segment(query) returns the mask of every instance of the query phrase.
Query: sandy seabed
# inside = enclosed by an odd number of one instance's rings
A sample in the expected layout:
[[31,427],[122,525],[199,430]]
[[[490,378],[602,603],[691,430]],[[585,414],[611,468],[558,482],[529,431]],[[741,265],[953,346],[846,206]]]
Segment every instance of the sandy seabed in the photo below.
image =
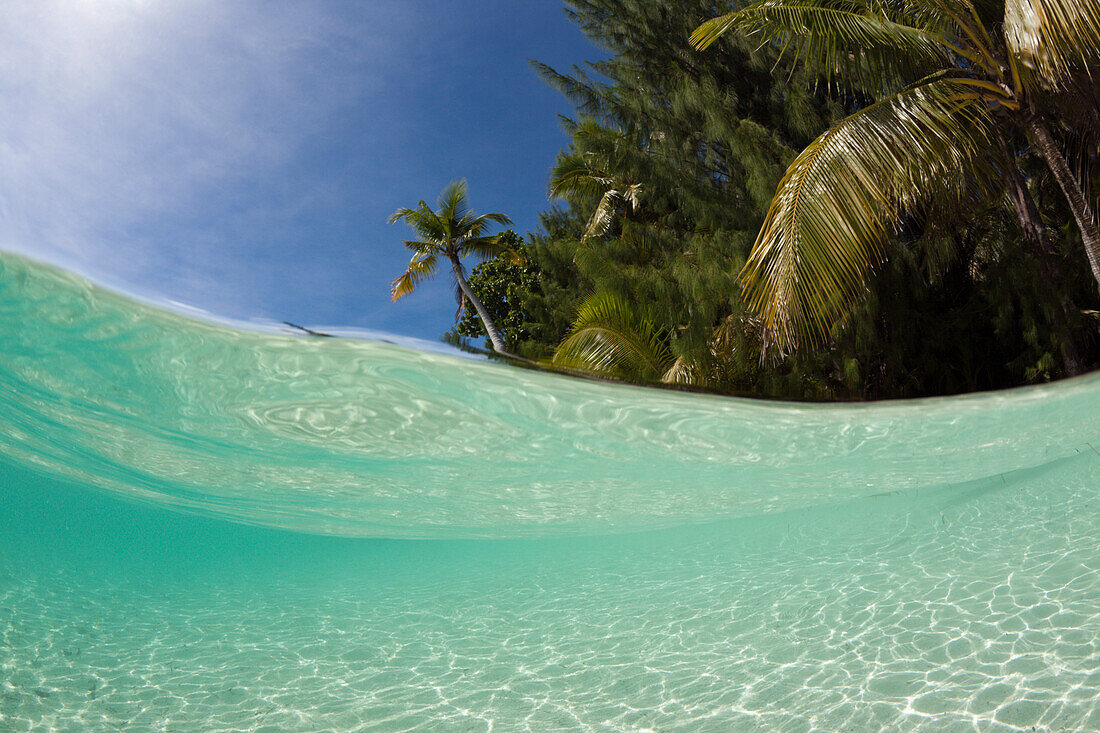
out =
[[340,540],[258,530],[121,504],[72,514],[82,500],[69,494],[51,502],[38,493],[5,509],[9,523],[0,536],[0,730],[337,731],[460,730],[1085,731],[1100,730],[1100,501],[1089,459],[1052,471],[931,498],[889,497],[839,507],[629,536],[580,539],[448,542]]

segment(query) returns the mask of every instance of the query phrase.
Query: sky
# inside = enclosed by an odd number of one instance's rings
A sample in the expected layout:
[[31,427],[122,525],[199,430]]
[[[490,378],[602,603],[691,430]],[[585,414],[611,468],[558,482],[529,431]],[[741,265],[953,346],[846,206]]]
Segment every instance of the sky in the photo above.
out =
[[5,0],[0,27],[0,248],[73,270],[103,284],[141,297],[196,308],[225,318],[364,328],[434,340],[453,325],[455,304],[448,276],[441,276],[396,304],[389,302],[389,284],[408,264],[406,225],[385,223],[396,208],[434,201],[448,181],[465,177],[474,211],[508,213],[520,233],[536,229],[538,213],[550,206],[546,181],[556,153],[567,143],[557,116],[573,112],[568,102],[535,75],[527,60],[533,58],[561,69],[603,56],[565,16],[561,0],[64,0]]

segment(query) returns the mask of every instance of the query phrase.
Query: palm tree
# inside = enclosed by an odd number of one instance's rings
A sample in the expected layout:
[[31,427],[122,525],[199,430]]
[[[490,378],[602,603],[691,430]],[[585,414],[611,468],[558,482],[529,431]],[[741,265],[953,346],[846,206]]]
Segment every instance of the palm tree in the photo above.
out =
[[391,293],[393,302],[411,293],[419,282],[436,274],[443,260],[449,261],[457,288],[459,306],[458,314],[462,313],[467,299],[477,311],[496,353],[507,354],[503,339],[484,305],[468,285],[462,257],[471,254],[487,258],[496,256],[509,250],[511,240],[486,233],[492,223],[509,226],[511,221],[505,214],[491,213],[478,216],[468,210],[466,181],[453,181],[445,187],[438,201],[438,211],[434,211],[422,200],[415,209],[400,208],[390,216],[388,222],[393,224],[403,220],[411,227],[419,239],[405,240],[404,244],[413,254],[406,271],[392,282]]
[[674,358],[660,329],[634,305],[620,296],[606,291],[598,291],[588,296],[581,305],[570,331],[558,347],[551,360],[552,365],[564,369],[588,372],[599,376],[636,382],[654,382],[698,386],[705,386],[705,378],[696,362],[682,356]]
[[634,381],[649,382],[661,380],[668,370],[673,358],[658,328],[623,298],[610,292],[600,291],[588,296],[581,305],[569,333],[556,350],[551,363],[559,367],[590,372],[603,376]]
[[750,307],[761,315],[765,329],[781,349],[826,339],[832,326],[862,294],[867,271],[882,260],[884,239],[910,215],[1008,193],[1028,241],[1041,242],[1045,234],[1033,200],[1016,166],[1012,144],[1021,138],[1044,158],[1076,219],[1094,277],[1100,282],[1100,236],[1086,190],[1069,165],[1054,132],[1074,138],[1095,134],[1100,116],[1093,99],[1087,102],[1093,112],[1072,125],[1049,111],[1077,107],[1073,95],[1096,93],[1092,80],[1100,53],[1100,0],[764,0],[706,22],[691,35],[692,44],[703,49],[732,28],[781,45],[829,81],[880,99],[828,129],[794,160],[782,180],[741,277]]
[[595,120],[587,119],[574,128],[575,142],[595,141],[605,147],[609,144],[612,152],[591,150],[583,152],[576,150],[560,156],[551,175],[550,194],[555,197],[578,199],[598,199],[598,203],[587,224],[581,241],[586,244],[592,236],[603,236],[609,232],[618,216],[638,213],[641,203],[642,185],[614,172],[622,163],[614,152],[629,145],[626,135],[600,126]]

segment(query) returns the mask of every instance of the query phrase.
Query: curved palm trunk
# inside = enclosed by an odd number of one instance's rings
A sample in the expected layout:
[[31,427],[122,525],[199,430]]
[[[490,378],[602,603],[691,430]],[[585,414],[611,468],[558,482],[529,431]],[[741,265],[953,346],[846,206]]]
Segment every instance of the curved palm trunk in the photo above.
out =
[[[1005,139],[1001,137],[999,142],[1004,164],[1003,177],[1024,237],[1036,259],[1040,276],[1048,282],[1056,283],[1061,281],[1060,268],[1049,247],[1046,228],[1042,221],[1036,204],[1021,176]],[[1058,347],[1067,376],[1076,376],[1084,371],[1070,324],[1070,313],[1073,308],[1063,289],[1057,289],[1053,296],[1056,302],[1052,313],[1055,330],[1059,332]]]
[[1079,228],[1094,278],[1100,287],[1100,232],[1086,197],[1048,128],[1039,118],[1033,115],[1027,115],[1026,123],[1035,145],[1046,161],[1065,196]]
[[511,356],[506,350],[504,342],[495,324],[484,305],[474,293],[462,275],[460,266],[456,258],[451,258],[454,275],[459,286],[465,296],[473,305],[481,320],[495,351],[501,354]]

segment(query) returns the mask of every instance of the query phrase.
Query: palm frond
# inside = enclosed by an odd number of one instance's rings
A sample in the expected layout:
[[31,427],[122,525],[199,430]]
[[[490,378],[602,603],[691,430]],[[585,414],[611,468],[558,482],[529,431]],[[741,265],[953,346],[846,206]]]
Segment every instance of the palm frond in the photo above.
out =
[[388,219],[390,224],[403,220],[420,236],[421,240],[405,240],[404,245],[416,255],[423,257],[430,253],[447,253],[452,254],[487,250],[490,238],[484,236],[491,223],[509,226],[512,221],[506,215],[496,212],[478,215],[468,210],[465,180],[456,180],[445,187],[439,199],[439,211],[433,211],[423,200],[414,208],[399,208]]
[[456,222],[461,220],[467,215],[467,184],[464,178],[451,182],[444,188],[437,203],[439,218]]
[[677,357],[661,378],[662,382],[668,384],[676,384],[701,387],[706,385],[706,380],[702,370],[696,361],[683,356]]
[[[852,0],[767,0],[749,5],[739,11],[714,18],[701,25],[691,34],[690,42],[702,50],[733,29],[750,36],[758,34],[792,52],[814,73],[863,89],[880,88],[885,80],[902,80],[910,82],[925,76],[949,61],[952,52],[961,50],[920,15],[911,13],[904,19],[926,25],[919,27],[894,20],[875,3]],[[895,11],[894,17],[906,17]]]
[[550,185],[550,193],[552,197],[589,197],[594,198],[602,195],[607,186],[612,184],[612,177],[607,173],[593,166],[589,156],[574,153],[560,156],[551,174]]
[[666,372],[671,361],[671,356],[657,329],[624,298],[607,292],[598,292],[588,297],[581,306],[570,332],[559,346],[552,360],[555,366],[586,371],[606,376],[650,381],[658,379]]
[[403,245],[415,255],[426,256],[439,250],[438,242],[432,241],[410,240],[403,240]]
[[643,186],[639,183],[632,183],[618,179],[602,167],[592,154],[572,153],[560,156],[551,177],[550,188],[552,196],[587,199],[599,197],[599,201],[588,221],[581,241],[586,241],[595,236],[601,236],[610,231],[616,216],[623,207],[633,213],[640,209]]
[[444,221],[422,200],[415,209],[400,208],[390,216],[388,221],[391,225],[402,220],[411,227],[418,236],[425,240],[434,241],[443,239],[447,234]]
[[1027,71],[1049,86],[1058,87],[1074,72],[1097,62],[1100,57],[1100,0],[1005,0],[1005,39],[1010,51]]
[[415,211],[406,207],[401,207],[394,212],[388,217],[387,222],[388,224],[392,225],[404,219]]
[[503,226],[511,226],[513,222],[509,217],[501,213],[494,212],[474,217],[467,216],[468,221],[466,225],[466,230],[479,237],[488,227],[491,222]]
[[637,183],[627,185],[621,193],[622,200],[629,206],[631,212],[636,212],[640,209],[641,203],[641,197],[643,190],[642,184]]
[[510,244],[501,240],[498,236],[481,237],[470,238],[463,241],[460,246],[460,253],[464,255],[468,254],[472,254],[481,258],[486,259],[495,257],[510,250]]
[[603,236],[609,232],[614,222],[615,216],[622,201],[622,196],[618,190],[610,189],[605,192],[589,220],[582,238],[582,243],[586,242],[594,236]]
[[901,225],[903,215],[916,213],[931,200],[928,191],[941,191],[944,198],[962,199],[1000,180],[995,166],[993,124],[985,103],[974,95],[971,88],[952,79],[940,79],[906,89],[856,113],[820,136],[793,162],[781,182],[762,229],[740,277],[750,308],[761,316],[766,334],[783,351],[803,341],[824,342],[833,323],[863,295],[866,272],[882,260],[884,239]]
[[418,283],[436,274],[439,267],[439,259],[437,255],[433,254],[426,256],[413,256],[406,271],[391,283],[391,300],[395,301],[412,292]]

